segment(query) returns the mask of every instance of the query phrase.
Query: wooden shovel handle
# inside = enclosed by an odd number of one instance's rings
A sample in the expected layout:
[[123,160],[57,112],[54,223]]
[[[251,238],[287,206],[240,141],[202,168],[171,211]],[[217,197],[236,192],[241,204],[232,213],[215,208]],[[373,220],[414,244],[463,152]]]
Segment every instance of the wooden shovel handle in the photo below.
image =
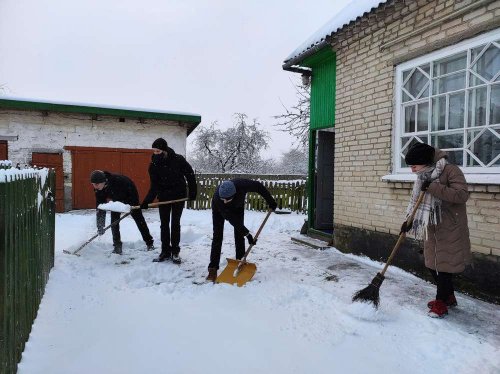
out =
[[[181,199],[180,199],[165,201],[148,204],[148,208],[152,208],[157,207],[163,205],[171,204],[179,202],[187,201],[190,199],[188,198],[183,198]],[[138,206],[131,206],[131,210],[135,209],[139,209],[142,207]]]
[[[398,239],[381,273],[382,277],[384,275],[388,267],[399,248],[404,240],[406,236],[406,232],[401,232]],[[413,221],[415,215],[425,195],[425,191],[421,191],[419,195],[418,199],[408,219],[407,220],[407,225],[410,225]]]
[[[273,211],[272,210],[268,210],[268,212],[264,220],[263,221],[254,237],[254,240],[256,240],[259,236],[262,230],[268,219]],[[246,262],[246,259],[247,257],[254,245],[252,243],[247,250],[244,255],[238,268],[244,263]]]

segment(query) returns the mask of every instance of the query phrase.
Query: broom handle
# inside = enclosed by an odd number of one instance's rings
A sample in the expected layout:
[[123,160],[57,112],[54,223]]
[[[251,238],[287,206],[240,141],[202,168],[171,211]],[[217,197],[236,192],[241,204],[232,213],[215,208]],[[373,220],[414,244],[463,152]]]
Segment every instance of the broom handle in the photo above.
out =
[[[268,210],[268,212],[265,218],[259,228],[255,236],[254,237],[254,241],[258,238],[264,226],[272,212],[272,210]],[[247,257],[254,245],[252,244],[251,244],[245,253],[243,258],[242,258],[240,263],[238,267],[239,268],[242,264],[246,262],[246,259]]]
[[[381,273],[382,277],[383,276],[396,253],[404,240],[406,236],[406,232],[402,232],[399,236],[398,240],[395,245]],[[425,195],[425,191],[421,191],[420,194],[411,214],[407,220],[407,225],[411,224],[416,213]]]

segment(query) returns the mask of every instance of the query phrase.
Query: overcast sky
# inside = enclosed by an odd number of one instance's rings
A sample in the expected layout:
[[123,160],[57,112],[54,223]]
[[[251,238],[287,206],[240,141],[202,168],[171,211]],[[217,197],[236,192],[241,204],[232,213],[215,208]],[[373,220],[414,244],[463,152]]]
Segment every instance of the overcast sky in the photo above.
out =
[[39,99],[83,102],[104,105],[117,105],[197,113],[202,116],[202,125],[208,125],[217,119],[223,128],[232,123],[232,114],[236,112],[246,113],[250,118],[257,118],[271,134],[272,140],[269,155],[277,156],[291,146],[292,138],[273,129],[273,116],[283,112],[281,104],[290,105],[295,102],[295,92],[291,79],[298,74],[282,71],[282,61],[305,40],[344,7],[351,0],[246,0],[31,0],[0,0],[0,84],[5,86],[7,95]]

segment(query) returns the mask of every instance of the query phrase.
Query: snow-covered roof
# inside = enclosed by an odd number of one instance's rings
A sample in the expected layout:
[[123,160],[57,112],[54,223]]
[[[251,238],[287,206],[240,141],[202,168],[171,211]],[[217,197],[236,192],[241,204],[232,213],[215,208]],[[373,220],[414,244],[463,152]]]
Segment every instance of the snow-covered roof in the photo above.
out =
[[182,122],[189,122],[197,124],[201,123],[201,118],[200,114],[143,108],[109,105],[105,105],[65,101],[51,101],[10,96],[0,96],[0,108],[6,108],[32,110],[41,110],[66,112],[95,114],[125,117],[132,117],[158,119],[181,121]]
[[294,60],[325,41],[326,37],[338,31],[351,22],[362,16],[366,13],[369,13],[380,5],[386,2],[386,0],[382,1],[378,0],[354,0],[350,3],[319,29],[297,48],[285,59],[284,63]]

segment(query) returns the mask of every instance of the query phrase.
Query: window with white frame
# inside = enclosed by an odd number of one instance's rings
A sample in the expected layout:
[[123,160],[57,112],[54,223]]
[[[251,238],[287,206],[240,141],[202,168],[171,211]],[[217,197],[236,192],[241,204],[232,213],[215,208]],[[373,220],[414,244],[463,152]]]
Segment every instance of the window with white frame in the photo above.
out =
[[416,142],[423,142],[448,152],[450,162],[457,164],[467,173],[500,173],[500,29],[486,35],[408,62],[397,67],[396,72],[396,127],[395,162],[397,171],[404,172],[408,166],[404,163],[404,157],[410,146]]

